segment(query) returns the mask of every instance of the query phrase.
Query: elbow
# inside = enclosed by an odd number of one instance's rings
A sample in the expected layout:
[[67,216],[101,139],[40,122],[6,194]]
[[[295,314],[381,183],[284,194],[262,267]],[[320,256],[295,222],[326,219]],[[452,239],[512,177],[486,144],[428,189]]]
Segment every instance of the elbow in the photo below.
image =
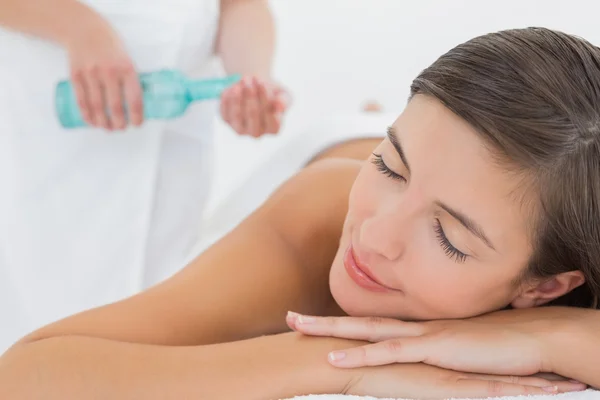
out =
[[30,386],[32,377],[35,373],[35,367],[31,360],[27,355],[28,351],[27,344],[19,344],[13,346],[0,356],[0,399],[4,399],[19,400],[32,397],[25,393],[26,388]]
[[0,356],[0,399],[20,400],[45,397],[37,390],[43,386],[44,369],[49,367],[49,357],[46,356],[46,344],[39,341],[33,338],[25,338],[15,344]]

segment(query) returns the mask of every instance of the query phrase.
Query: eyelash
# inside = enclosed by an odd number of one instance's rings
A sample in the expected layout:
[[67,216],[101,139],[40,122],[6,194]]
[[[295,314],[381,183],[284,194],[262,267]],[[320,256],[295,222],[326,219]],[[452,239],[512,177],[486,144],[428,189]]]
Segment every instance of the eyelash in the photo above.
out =
[[392,179],[401,181],[406,182],[406,179],[402,175],[398,174],[390,169],[384,162],[381,154],[372,153],[374,157],[372,163],[376,166],[377,170]]
[[[437,237],[444,252],[450,259],[454,259],[458,263],[464,263],[468,256],[457,249],[452,245],[446,236],[440,222],[436,217],[434,228]],[[403,176],[392,171],[384,162],[381,154],[372,153],[374,157],[372,163],[376,166],[377,170],[392,179],[406,182],[406,180]]]
[[439,219],[436,218],[434,228],[437,237],[444,252],[450,259],[454,259],[458,263],[464,263],[468,256],[457,249],[450,243],[444,232]]

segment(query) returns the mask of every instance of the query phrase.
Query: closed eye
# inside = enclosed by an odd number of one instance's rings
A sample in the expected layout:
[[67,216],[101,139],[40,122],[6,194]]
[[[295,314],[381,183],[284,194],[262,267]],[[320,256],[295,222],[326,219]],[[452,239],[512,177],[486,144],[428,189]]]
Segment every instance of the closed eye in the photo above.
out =
[[385,163],[381,154],[373,153],[373,157],[371,161],[376,167],[378,171],[382,173],[388,177],[392,179],[401,181],[406,183],[406,178],[390,169]]
[[462,252],[452,245],[446,235],[442,227],[440,220],[436,218],[435,220],[434,229],[438,240],[442,249],[446,255],[451,259],[458,263],[464,263],[468,257],[468,255]]

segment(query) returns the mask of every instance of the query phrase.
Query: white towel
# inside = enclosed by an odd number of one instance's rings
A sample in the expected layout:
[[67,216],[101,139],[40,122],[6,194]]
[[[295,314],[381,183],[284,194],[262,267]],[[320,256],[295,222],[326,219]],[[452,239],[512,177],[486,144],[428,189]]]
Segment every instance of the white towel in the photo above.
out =
[[[521,396],[510,396],[490,398],[490,400],[600,400],[600,391],[589,389],[589,390],[578,392],[565,393],[556,395],[543,395]],[[295,400],[371,400],[403,400],[401,399],[378,399],[371,397],[364,397],[345,395],[310,395],[308,396],[299,396],[292,399]],[[469,400],[467,399],[451,399],[454,400]]]

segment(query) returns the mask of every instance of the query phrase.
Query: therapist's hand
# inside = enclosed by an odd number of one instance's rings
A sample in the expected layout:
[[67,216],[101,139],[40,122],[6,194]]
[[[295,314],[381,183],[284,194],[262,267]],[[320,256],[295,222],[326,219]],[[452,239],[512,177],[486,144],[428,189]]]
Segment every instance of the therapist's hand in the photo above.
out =
[[222,93],[220,108],[221,117],[239,134],[252,136],[256,138],[266,134],[276,134],[280,131],[282,118],[289,105],[289,95],[285,89],[275,83],[265,81],[255,77],[245,77]]
[[80,31],[65,44],[70,59],[71,77],[79,106],[84,120],[90,125],[111,130],[126,128],[127,123],[124,107],[126,105],[129,116],[129,122],[135,125],[141,125],[143,118],[142,91],[135,68],[120,39],[108,23],[98,15]]

